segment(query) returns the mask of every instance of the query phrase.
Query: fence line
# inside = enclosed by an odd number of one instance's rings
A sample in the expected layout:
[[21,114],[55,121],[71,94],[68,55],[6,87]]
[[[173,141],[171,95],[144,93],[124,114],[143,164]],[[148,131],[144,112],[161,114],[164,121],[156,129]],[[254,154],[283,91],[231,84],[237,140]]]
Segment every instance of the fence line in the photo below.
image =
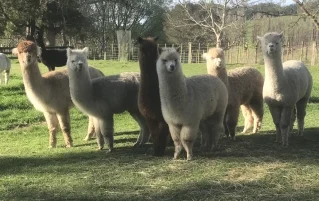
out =
[[[301,60],[307,64],[314,65],[319,65],[319,56],[318,45],[319,41],[306,42],[301,41],[297,43],[292,43],[288,42],[283,44],[282,49],[282,60],[284,61],[293,59],[297,60]],[[228,64],[263,64],[263,59],[262,52],[260,47],[260,43],[252,44],[248,44],[247,42],[233,46],[225,51],[225,56]],[[186,44],[159,44],[158,47],[180,47],[180,58],[182,63],[204,63],[205,61],[202,57],[203,53],[208,51],[208,49],[213,46],[209,44],[200,44],[188,43]],[[111,44],[106,44],[106,51],[102,51],[101,49],[94,47],[89,47],[89,58],[96,60],[119,60],[119,52],[121,51],[117,44]],[[127,45],[125,50],[128,56],[127,61],[138,61],[138,46],[134,45]],[[8,54],[11,54],[12,47],[0,47],[0,52]]]

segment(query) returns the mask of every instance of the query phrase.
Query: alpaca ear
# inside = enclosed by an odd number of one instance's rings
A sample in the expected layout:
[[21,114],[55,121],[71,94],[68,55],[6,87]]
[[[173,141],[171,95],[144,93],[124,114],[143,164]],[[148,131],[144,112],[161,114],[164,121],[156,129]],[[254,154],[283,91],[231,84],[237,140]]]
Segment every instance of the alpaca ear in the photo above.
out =
[[158,48],[158,52],[159,56],[163,51],[163,48],[159,47]]
[[83,52],[87,54],[88,54],[88,47],[86,47],[82,49]]
[[72,52],[73,51],[69,48],[67,48],[67,57],[71,57],[70,56]]
[[154,40],[155,41],[156,41],[160,38],[157,36],[153,38]]
[[260,41],[262,41],[262,38],[264,37],[258,36],[257,35],[257,39]]
[[137,41],[140,45],[143,41],[143,38],[139,36],[137,40]]
[[283,40],[283,31],[279,34],[281,40],[282,38]]
[[37,46],[37,56],[40,56],[42,54],[42,50],[41,47]]
[[18,49],[17,48],[13,48],[12,50],[12,54],[16,56],[18,55]]
[[203,59],[207,60],[208,54],[209,53],[203,53],[202,56]]
[[175,48],[176,52],[180,53],[180,47],[176,47],[178,48]]

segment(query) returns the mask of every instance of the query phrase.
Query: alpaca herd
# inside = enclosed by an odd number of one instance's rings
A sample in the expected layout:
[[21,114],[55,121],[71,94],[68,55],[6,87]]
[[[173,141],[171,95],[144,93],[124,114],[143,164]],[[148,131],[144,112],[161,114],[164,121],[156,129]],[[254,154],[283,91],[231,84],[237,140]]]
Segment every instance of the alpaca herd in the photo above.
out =
[[[42,51],[32,41],[23,41],[11,52],[18,56],[27,97],[36,109],[43,112],[49,129],[49,147],[56,147],[56,135],[59,123],[63,134],[66,147],[71,147],[73,143],[71,133],[69,109],[74,105],[82,112],[89,116],[88,133],[84,140],[89,140],[95,135],[99,151],[107,146],[109,152],[113,151],[114,135],[114,114],[122,113],[126,110],[138,124],[140,128],[140,132],[134,147],[139,147],[151,140],[153,145],[153,155],[162,157],[171,138],[175,146],[174,159],[178,159],[184,147],[188,161],[193,159],[193,146],[198,134],[201,134],[201,151],[208,151],[217,146],[221,133],[235,141],[236,128],[241,107],[245,123],[243,131],[245,133],[252,128],[252,133],[257,133],[261,126],[264,114],[263,102],[268,105],[276,130],[276,141],[284,146],[288,146],[288,138],[292,131],[296,116],[298,123],[298,135],[303,135],[304,123],[306,108],[312,89],[312,77],[306,66],[300,61],[288,61],[282,64],[281,55],[281,46],[282,34],[272,32],[266,34],[262,37],[258,37],[262,45],[262,50],[265,63],[265,80],[258,70],[252,67],[243,67],[234,69],[227,72],[227,67],[223,49],[219,48],[212,48],[202,56],[206,61],[207,74],[188,77],[184,75],[179,52],[179,48],[158,48],[157,38],[138,38],[138,58],[141,72],[127,72],[116,75],[106,76],[100,71],[88,65],[88,47],[81,50],[72,50],[68,48],[65,53],[67,69],[49,72],[41,75],[38,65],[37,57],[41,52],[43,64],[46,50],[42,47]],[[10,71],[10,61],[0,54],[0,70]],[[53,71],[55,66],[48,69]],[[48,60],[59,59],[53,57]]]

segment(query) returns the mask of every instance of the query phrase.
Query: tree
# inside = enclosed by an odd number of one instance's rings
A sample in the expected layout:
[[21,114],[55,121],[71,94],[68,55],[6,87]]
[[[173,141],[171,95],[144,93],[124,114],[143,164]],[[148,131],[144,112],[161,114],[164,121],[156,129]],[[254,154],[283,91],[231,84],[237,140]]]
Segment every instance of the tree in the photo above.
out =
[[208,34],[214,35],[216,40],[216,47],[226,46],[227,39],[226,34],[227,30],[233,29],[232,30],[234,34],[230,42],[228,37],[228,42],[235,43],[236,39],[244,34],[243,26],[245,23],[245,17],[244,12],[247,5],[248,0],[200,0],[194,4],[189,0],[180,0],[179,3],[186,17],[181,19],[176,19],[172,18],[172,15],[168,14],[168,21],[175,27],[199,27]]
[[293,0],[306,15],[312,19],[318,31],[319,31],[319,22],[316,15],[318,15],[319,13],[319,1],[309,1],[309,3],[312,7],[316,9],[316,10],[313,11],[313,13],[311,13],[310,9],[306,8],[306,5],[305,7],[304,2],[302,2],[299,0]]

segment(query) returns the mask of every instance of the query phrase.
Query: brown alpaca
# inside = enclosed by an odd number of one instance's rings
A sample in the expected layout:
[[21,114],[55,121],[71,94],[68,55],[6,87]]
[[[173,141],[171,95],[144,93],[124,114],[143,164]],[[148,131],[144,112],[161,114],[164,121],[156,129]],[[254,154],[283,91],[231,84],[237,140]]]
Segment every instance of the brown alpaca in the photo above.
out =
[[[73,105],[70,94],[69,85],[69,79],[67,70],[55,71],[49,72],[41,75],[38,65],[37,58],[38,47],[31,41],[23,41],[18,44],[17,48],[12,49],[12,53],[18,56],[24,83],[26,93],[29,100],[37,110],[43,112],[49,129],[49,147],[56,147],[56,135],[59,123],[62,130],[66,147],[71,147],[73,143],[71,135],[70,118],[69,110]],[[91,71],[98,71],[97,69],[91,68]],[[92,127],[88,129],[95,129]]]
[[139,109],[141,113],[145,118],[151,134],[153,140],[154,154],[156,156],[163,156],[164,154],[169,134],[169,129],[167,124],[164,119],[162,114],[159,90],[159,85],[157,73],[156,68],[156,64],[158,57],[158,50],[156,42],[157,38],[144,38],[138,37],[139,48],[139,52],[138,54],[141,76],[138,103]]

